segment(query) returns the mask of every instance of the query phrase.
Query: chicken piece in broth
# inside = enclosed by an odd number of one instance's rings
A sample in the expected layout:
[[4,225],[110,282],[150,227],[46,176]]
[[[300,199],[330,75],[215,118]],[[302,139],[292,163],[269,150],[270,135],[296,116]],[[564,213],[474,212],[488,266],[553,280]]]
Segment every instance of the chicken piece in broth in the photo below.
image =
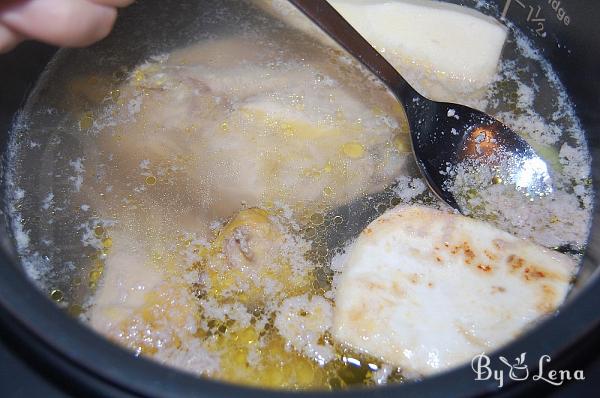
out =
[[309,272],[311,264],[301,256],[308,248],[307,243],[293,237],[284,225],[266,211],[258,208],[252,208],[241,211],[223,227],[209,248],[201,252],[200,269],[207,274],[206,286],[216,297],[227,299],[232,297],[249,308],[270,307],[279,303],[283,298],[295,293],[301,293],[308,290],[311,281]]
[[[117,123],[104,130],[101,144],[104,150],[111,153],[118,170],[131,170],[149,161],[151,165],[162,164],[172,174],[179,174],[181,179],[177,184],[179,202],[195,202],[196,215],[207,220],[231,216],[244,203],[250,207],[276,201],[290,205],[300,204],[317,208],[344,204],[364,194],[381,190],[401,173],[410,154],[406,123],[400,105],[381,87],[375,84],[363,84],[369,79],[352,68],[331,78],[334,67],[328,63],[291,61],[275,67],[281,56],[274,50],[243,39],[232,39],[195,45],[145,63],[136,69],[121,90],[122,107],[117,110]],[[337,80],[341,77],[360,80],[349,86]],[[158,184],[173,184],[168,176],[158,176]],[[326,50],[312,57],[332,57]]]
[[[306,213],[346,204],[362,195],[381,190],[401,174],[410,158],[406,121],[400,105],[380,86],[350,64],[339,61],[340,53],[314,44],[305,49],[308,61],[298,59],[295,48],[288,56],[272,46],[240,38],[202,42],[153,59],[135,68],[119,89],[119,99],[100,124],[97,141],[110,166],[102,170],[105,179],[111,181],[110,199],[95,204],[101,214],[111,215],[115,221],[108,229],[113,243],[105,258],[104,274],[87,315],[95,328],[139,353],[146,353],[164,363],[186,362],[186,370],[247,383],[254,381],[254,373],[240,369],[240,347],[236,348],[236,333],[258,336],[259,328],[248,321],[258,311],[258,324],[273,318],[287,297],[305,297],[312,287],[314,264],[304,258],[311,245],[299,237],[295,210]],[[320,363],[333,359],[333,348],[309,348],[327,331],[318,329],[296,345],[298,350]],[[274,326],[261,339],[261,345],[283,347],[282,337]],[[286,367],[292,376],[312,362],[284,349],[280,356],[293,358],[298,367]],[[262,209],[280,209],[295,209],[284,219]],[[172,244],[180,236],[194,236],[182,240],[184,246]],[[316,380],[332,369],[316,371]],[[327,314],[327,301],[322,298],[319,304]],[[214,227],[215,221],[227,219],[227,224]],[[227,332],[214,331],[215,321]],[[271,362],[268,352],[263,361]]]

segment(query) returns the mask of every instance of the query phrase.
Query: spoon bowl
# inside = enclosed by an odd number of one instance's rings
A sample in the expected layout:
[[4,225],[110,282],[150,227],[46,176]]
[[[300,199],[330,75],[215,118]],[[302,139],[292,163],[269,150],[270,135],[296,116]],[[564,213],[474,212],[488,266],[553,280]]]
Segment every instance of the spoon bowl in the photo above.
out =
[[334,8],[325,1],[289,0],[295,6],[367,68],[390,90],[403,106],[409,124],[413,153],[419,168],[432,191],[447,204],[463,213],[469,213],[464,198],[471,192],[493,185],[502,184],[512,186],[530,200],[536,196],[544,196],[552,192],[551,180],[546,163],[540,158],[529,144],[515,132],[488,114],[460,104],[433,101],[423,96],[407,83],[389,62],[362,37]]

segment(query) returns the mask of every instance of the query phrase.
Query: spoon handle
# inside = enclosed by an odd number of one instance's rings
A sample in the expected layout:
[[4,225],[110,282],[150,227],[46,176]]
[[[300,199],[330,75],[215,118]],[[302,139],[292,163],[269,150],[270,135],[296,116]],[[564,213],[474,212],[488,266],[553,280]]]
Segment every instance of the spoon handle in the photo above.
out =
[[363,38],[329,3],[323,0],[288,0],[294,5],[340,45],[378,77],[394,94],[402,103],[409,103],[411,99],[422,97],[417,91],[408,84],[388,61]]

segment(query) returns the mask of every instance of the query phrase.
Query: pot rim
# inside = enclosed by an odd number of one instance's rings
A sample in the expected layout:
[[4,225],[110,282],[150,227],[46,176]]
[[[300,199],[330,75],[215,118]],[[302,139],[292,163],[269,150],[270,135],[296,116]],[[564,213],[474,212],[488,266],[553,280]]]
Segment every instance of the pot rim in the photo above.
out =
[[[166,367],[146,358],[136,357],[124,349],[113,344],[77,320],[68,315],[39,290],[24,273],[16,260],[0,249],[0,327],[7,326],[18,339],[29,346],[39,359],[53,365],[60,362],[71,377],[70,381],[76,384],[83,374],[107,386],[111,392],[118,391],[124,394],[154,397],[208,396],[217,397],[245,396],[252,397],[299,396],[304,397],[350,396],[363,397],[367,391],[374,397],[394,397],[402,394],[407,397],[440,396],[485,396],[500,392],[505,393],[517,390],[521,384],[512,380],[505,380],[505,386],[499,390],[495,380],[477,381],[469,363],[422,380],[373,388],[338,391],[296,392],[243,387],[194,376],[172,368]],[[573,294],[560,308],[560,312],[541,322],[518,338],[490,354],[493,368],[498,369],[502,366],[497,358],[501,355],[508,358],[518,357],[523,351],[527,353],[525,364],[531,370],[537,369],[539,358],[544,354],[558,360],[587,337],[600,330],[600,269],[596,269],[579,292]],[[581,267],[594,269],[600,262],[600,227],[590,235],[590,241]],[[600,152],[592,154],[595,194],[599,186]],[[585,117],[595,125],[600,125],[596,109],[587,110]],[[593,212],[592,227],[600,210],[595,203]],[[578,117],[585,109],[578,108]]]

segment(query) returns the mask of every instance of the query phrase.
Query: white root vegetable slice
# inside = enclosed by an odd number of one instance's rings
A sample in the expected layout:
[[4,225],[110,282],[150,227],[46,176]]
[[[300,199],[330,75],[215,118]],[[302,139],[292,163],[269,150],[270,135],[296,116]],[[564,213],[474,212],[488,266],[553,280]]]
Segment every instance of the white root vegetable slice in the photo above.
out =
[[366,228],[352,246],[337,289],[333,332],[337,339],[355,348],[403,368],[408,375],[429,375],[468,361],[477,353],[492,351],[521,333],[537,319],[553,312],[564,299],[576,266],[575,262],[567,256],[515,237],[484,222],[419,206],[404,207],[400,206],[382,215]]

